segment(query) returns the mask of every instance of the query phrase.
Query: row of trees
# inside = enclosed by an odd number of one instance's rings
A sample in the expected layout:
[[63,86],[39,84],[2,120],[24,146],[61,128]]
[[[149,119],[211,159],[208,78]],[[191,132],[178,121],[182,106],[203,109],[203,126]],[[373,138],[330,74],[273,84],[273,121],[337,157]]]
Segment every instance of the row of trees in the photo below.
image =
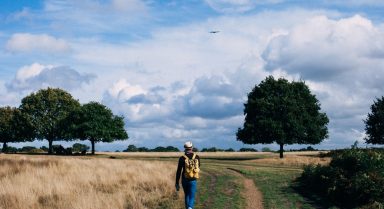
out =
[[[241,141],[246,144],[267,144],[276,143],[280,145],[280,158],[283,158],[284,145],[291,144],[318,144],[329,136],[327,126],[329,122],[327,115],[321,111],[320,104],[315,95],[311,94],[310,90],[304,81],[297,81],[290,82],[284,78],[276,79],[270,75],[258,85],[257,84],[248,95],[248,99],[244,106],[244,111],[245,119],[243,127],[238,129],[237,134],[237,140]],[[366,143],[375,144],[384,144],[384,96],[380,99],[377,99],[371,107],[371,111],[365,121],[367,137],[365,138]]]
[[69,141],[80,139],[81,140],[90,140],[92,147],[92,154],[95,154],[95,143],[100,142],[111,142],[115,140],[123,140],[128,139],[128,135],[125,130],[123,117],[114,115],[110,109],[103,105],[97,102],[91,102],[82,105],[67,92],[58,88],[43,89],[29,95],[22,99],[21,104],[18,108],[12,107],[0,107],[0,140],[3,144],[3,150],[7,149],[7,143],[12,142],[21,142],[39,140],[48,140],[48,153],[53,154],[52,146],[54,141],[64,140]]
[[[180,150],[178,148],[171,146],[164,147],[160,146],[153,149],[150,149],[146,147],[137,147],[134,145],[130,145],[122,152],[180,152]],[[202,148],[200,151],[198,148],[194,147],[193,150],[195,152],[199,152],[197,151],[204,152],[235,152],[234,148],[222,149],[214,147],[208,148]],[[259,151],[253,148],[241,148],[237,151],[242,152],[256,152]],[[272,152],[271,148],[265,147],[261,150],[267,152]]]

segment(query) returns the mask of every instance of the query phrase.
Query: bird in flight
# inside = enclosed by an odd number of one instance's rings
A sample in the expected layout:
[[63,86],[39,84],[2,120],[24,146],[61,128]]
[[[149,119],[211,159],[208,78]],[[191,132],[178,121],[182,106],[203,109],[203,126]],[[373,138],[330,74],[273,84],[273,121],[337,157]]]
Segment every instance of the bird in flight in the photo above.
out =
[[221,31],[210,31],[209,33],[216,34],[214,33],[219,33]]

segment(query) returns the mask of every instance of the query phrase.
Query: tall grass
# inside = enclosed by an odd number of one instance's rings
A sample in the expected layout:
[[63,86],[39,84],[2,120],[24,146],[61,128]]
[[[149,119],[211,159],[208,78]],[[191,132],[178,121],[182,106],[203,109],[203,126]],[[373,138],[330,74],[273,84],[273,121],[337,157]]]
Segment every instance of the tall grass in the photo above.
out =
[[174,193],[174,181],[175,165],[167,162],[146,161],[111,159],[40,156],[0,155],[0,208],[5,209],[114,209],[131,209],[159,208],[160,206],[169,208],[176,207],[171,205],[169,201]]

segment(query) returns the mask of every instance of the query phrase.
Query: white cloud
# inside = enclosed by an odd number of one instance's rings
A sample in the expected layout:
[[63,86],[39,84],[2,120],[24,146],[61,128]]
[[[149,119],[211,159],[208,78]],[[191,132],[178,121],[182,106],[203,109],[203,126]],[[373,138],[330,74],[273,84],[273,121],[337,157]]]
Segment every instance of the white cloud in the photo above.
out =
[[7,90],[16,92],[29,91],[37,90],[41,88],[52,87],[57,87],[62,88],[67,90],[71,90],[79,88],[83,84],[89,83],[96,76],[92,74],[82,74],[66,66],[62,66],[42,65],[38,63],[35,63],[29,66],[24,66],[19,69],[14,79],[6,84]]
[[13,34],[6,44],[6,50],[13,52],[66,52],[71,49],[69,44],[65,40],[56,38],[46,34],[38,34],[20,33],[16,33],[18,34]]

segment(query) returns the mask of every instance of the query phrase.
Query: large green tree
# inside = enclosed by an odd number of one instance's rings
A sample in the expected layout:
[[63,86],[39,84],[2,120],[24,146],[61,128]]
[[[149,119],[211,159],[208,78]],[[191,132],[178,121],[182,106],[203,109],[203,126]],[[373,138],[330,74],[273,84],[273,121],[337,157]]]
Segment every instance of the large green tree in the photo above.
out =
[[91,144],[92,154],[95,154],[95,143],[100,142],[112,142],[116,140],[123,140],[128,139],[128,135],[124,128],[124,122],[123,117],[113,115],[111,110],[105,106],[99,103],[95,102],[91,102],[81,106],[79,110],[73,113],[70,120],[74,121],[70,132],[74,133],[75,138],[79,138],[81,140],[90,140]]
[[37,139],[42,140],[46,139],[49,143],[49,149],[48,153],[52,155],[52,147],[53,141],[56,141],[66,139],[67,134],[65,131],[67,125],[71,125],[66,122],[64,122],[71,111],[73,111],[80,107],[79,102],[72,97],[69,93],[61,89],[57,88],[48,88],[46,89],[42,89],[35,93],[29,95],[22,99],[20,107],[20,110],[27,115],[29,120],[32,122],[34,129],[34,134]]
[[7,143],[12,142],[16,142],[33,141],[33,128],[31,124],[27,120],[24,116],[19,109],[12,107],[7,106],[5,107],[0,107],[0,140],[3,144],[2,151],[5,152],[7,151]]
[[248,95],[248,99],[244,106],[245,121],[243,127],[238,129],[237,134],[237,140],[241,141],[246,144],[265,144],[276,143],[280,145],[280,158],[283,158],[283,146],[288,144],[318,144],[328,136],[328,132],[327,125],[329,121],[325,113],[320,113],[320,106],[319,102],[316,98],[310,91],[308,87],[303,81],[291,82],[283,78],[276,80],[271,76],[269,76],[252,90]]
[[373,144],[384,144],[384,97],[380,98],[382,99],[377,99],[371,106],[371,113],[368,113],[367,119],[364,121],[366,126],[365,125],[365,129],[367,136],[365,139],[366,143]]

